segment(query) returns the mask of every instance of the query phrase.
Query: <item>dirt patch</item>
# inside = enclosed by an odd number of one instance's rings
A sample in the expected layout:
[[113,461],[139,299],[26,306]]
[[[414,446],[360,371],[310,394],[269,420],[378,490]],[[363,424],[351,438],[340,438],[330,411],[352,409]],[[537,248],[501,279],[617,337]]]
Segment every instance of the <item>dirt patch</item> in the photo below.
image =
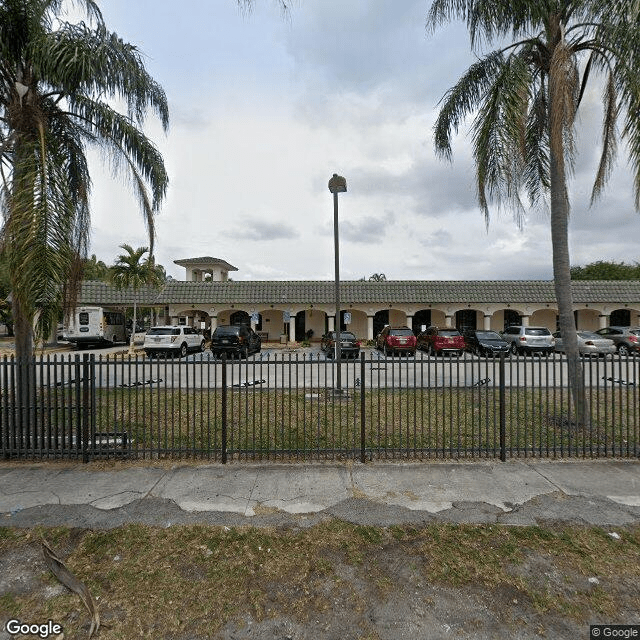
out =
[[98,639],[145,638],[248,640],[252,639],[395,640],[403,638],[552,638],[587,637],[589,622],[640,623],[640,527],[617,528],[616,532],[587,527],[516,527],[444,524],[380,527],[352,525],[338,520],[327,520],[307,529],[289,526],[281,529],[236,528],[196,525],[163,528],[131,525],[105,531],[58,528],[22,530],[0,529],[0,624],[13,617],[36,624],[51,619],[63,625],[66,638],[85,637],[90,619],[77,597],[56,582],[41,560],[40,541],[43,535],[69,567],[89,588],[97,602],[104,624]]

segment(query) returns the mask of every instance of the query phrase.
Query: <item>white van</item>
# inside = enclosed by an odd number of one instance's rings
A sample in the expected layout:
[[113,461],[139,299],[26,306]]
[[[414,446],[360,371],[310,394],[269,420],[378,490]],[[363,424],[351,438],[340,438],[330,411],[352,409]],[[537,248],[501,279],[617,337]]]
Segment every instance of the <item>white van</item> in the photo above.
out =
[[113,344],[126,342],[127,335],[124,312],[106,310],[101,307],[78,307],[70,318],[63,331],[63,340],[82,346],[86,346],[90,344]]

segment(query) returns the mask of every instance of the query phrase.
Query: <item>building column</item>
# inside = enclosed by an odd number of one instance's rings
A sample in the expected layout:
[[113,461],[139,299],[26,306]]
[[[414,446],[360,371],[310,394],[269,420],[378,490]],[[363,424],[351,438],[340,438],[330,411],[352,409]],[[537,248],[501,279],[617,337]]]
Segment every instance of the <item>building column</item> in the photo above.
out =
[[335,316],[328,316],[328,331],[331,332],[335,330]]
[[450,314],[446,314],[445,317],[445,327],[449,328],[453,327],[453,318],[454,316]]
[[484,320],[483,327],[485,331],[487,331],[491,329],[491,320],[492,316],[490,315],[485,314],[484,316]]
[[606,314],[600,314],[598,317],[599,327],[600,329],[605,328],[609,325],[609,318],[610,316]]
[[296,318],[296,314],[290,314],[289,325],[289,341],[294,343],[295,339],[295,332]]
[[407,325],[409,329],[413,330],[413,316],[407,315],[406,317]]
[[521,326],[527,327],[528,326],[529,326],[530,315],[521,315]]
[[210,321],[210,326],[211,334],[213,334],[213,333],[217,327],[217,316],[211,316]]
[[374,339],[374,334],[373,336],[374,328],[374,316],[367,316],[367,339],[370,341]]

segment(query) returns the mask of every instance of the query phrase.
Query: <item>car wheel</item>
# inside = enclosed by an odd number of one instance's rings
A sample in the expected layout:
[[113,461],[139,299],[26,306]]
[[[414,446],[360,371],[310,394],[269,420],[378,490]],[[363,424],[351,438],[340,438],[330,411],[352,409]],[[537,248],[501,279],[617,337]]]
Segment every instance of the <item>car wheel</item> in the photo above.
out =
[[180,348],[179,355],[180,353],[180,357],[184,357],[186,356],[188,351],[186,343],[183,343]]
[[629,347],[625,344],[620,344],[617,350],[619,355],[624,356],[628,356],[630,352]]
[[514,355],[518,355],[518,349],[515,343],[512,342],[511,346],[510,347],[510,352]]

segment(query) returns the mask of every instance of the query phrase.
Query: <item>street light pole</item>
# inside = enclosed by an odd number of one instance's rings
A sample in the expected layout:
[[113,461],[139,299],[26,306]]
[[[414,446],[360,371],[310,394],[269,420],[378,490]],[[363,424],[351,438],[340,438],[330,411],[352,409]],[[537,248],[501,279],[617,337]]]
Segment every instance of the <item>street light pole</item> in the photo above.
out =
[[347,192],[346,179],[334,173],[328,184],[330,192],[333,194],[334,214],[334,241],[335,263],[335,320],[334,324],[335,346],[336,386],[335,390],[337,394],[342,394],[341,378],[341,341],[340,304],[339,271],[339,236],[338,213],[338,193]]

